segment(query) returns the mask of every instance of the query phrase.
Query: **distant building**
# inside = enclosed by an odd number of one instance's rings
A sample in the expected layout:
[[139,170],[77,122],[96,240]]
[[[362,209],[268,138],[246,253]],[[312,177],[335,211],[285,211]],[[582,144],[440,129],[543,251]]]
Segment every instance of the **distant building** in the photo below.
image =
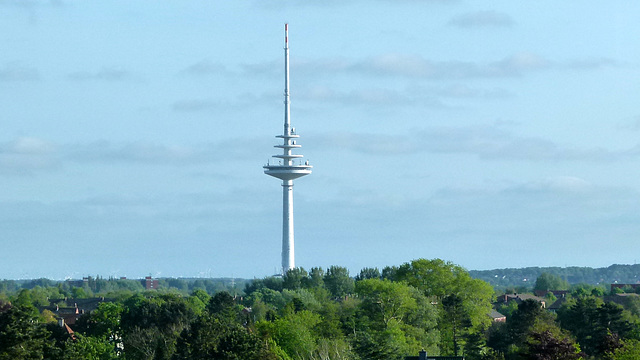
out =
[[64,318],[60,317],[59,319],[58,317],[58,325],[64,330],[67,335],[71,340],[76,341],[77,339],[74,332],[65,321]]
[[564,297],[570,293],[568,290],[536,290],[535,289],[534,294],[539,297],[545,297],[548,293],[552,293],[556,298],[559,298]]
[[621,289],[625,288],[627,287],[632,289],[635,291],[640,288],[640,283],[630,284],[620,284],[615,283],[615,284],[610,284],[612,293],[616,288]]
[[84,314],[92,312],[98,307],[100,303],[113,301],[114,300],[102,297],[97,298],[79,299],[70,298],[48,299],[52,306],[38,307],[38,310],[42,313],[45,309],[51,311],[58,319],[62,319],[65,324],[74,325],[79,318]]
[[70,286],[77,287],[82,287],[89,284],[89,277],[83,277],[82,280],[66,280],[66,281]]
[[507,304],[512,301],[516,301],[517,304],[519,304],[526,300],[532,299],[540,303],[542,308],[546,308],[546,299],[529,294],[519,294],[516,293],[512,294],[505,294],[501,296],[498,296],[497,301],[495,304],[497,306]]
[[492,310],[489,314],[489,316],[492,320],[494,322],[506,322],[506,316],[495,310]]
[[634,301],[634,299],[638,297],[639,295],[635,293],[619,293],[621,294],[616,294],[609,296],[602,297],[605,302],[612,302],[626,307],[629,306],[630,301]]
[[154,290],[158,289],[159,283],[160,282],[156,279],[154,279],[150,276],[146,276],[144,280],[143,281],[143,285],[144,285],[146,290]]

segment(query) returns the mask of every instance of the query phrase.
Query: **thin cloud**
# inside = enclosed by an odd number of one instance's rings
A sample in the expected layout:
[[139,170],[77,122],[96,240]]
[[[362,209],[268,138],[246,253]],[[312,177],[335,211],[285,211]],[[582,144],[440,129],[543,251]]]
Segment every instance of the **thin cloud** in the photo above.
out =
[[247,64],[242,64],[241,67],[242,70],[245,74],[253,76],[282,76],[282,65],[281,60],[272,60],[268,61],[259,63]]
[[26,8],[31,8],[47,6],[58,7],[66,5],[65,1],[59,0],[40,1],[36,0],[0,0],[0,6],[14,6]]
[[67,146],[66,151],[69,159],[79,162],[102,162],[106,163],[115,162],[127,162],[157,164],[183,164],[197,162],[202,154],[192,148],[185,147],[143,143],[135,143],[115,144],[105,141],[99,141],[85,145]]
[[178,112],[196,112],[207,111],[215,109],[226,105],[219,101],[211,99],[191,99],[189,100],[181,100],[177,101],[172,104],[172,110]]
[[32,137],[22,137],[8,142],[0,143],[0,174],[9,175],[32,175],[36,172],[41,171],[49,171],[59,167],[61,162],[56,145],[41,139]]
[[530,53],[519,53],[494,62],[484,64],[460,61],[452,61],[438,62],[426,59],[419,55],[391,53],[370,58],[352,65],[349,70],[371,74],[391,76],[402,76],[415,78],[438,79],[461,79],[515,77],[534,71],[542,70],[551,66],[551,62],[537,55]]
[[[306,74],[347,73],[355,73],[379,76],[396,76],[437,80],[452,80],[494,78],[507,78],[518,77],[541,71],[557,69],[586,70],[598,69],[616,65],[615,61],[607,58],[581,59],[562,61],[553,61],[531,52],[519,52],[495,61],[482,63],[467,61],[437,61],[425,58],[418,54],[396,53],[386,53],[359,60],[349,60],[341,58],[299,62],[298,66],[299,72]],[[247,75],[269,74],[273,75],[277,73],[278,68],[271,63],[244,65],[244,70]]]
[[542,138],[518,136],[503,130],[495,126],[445,127],[430,128],[419,131],[415,131],[408,135],[392,135],[353,133],[345,134],[325,134],[317,137],[316,142],[325,145],[373,155],[387,156],[412,154],[418,152],[424,152],[440,154],[467,154],[490,160],[559,161],[584,161],[597,162],[623,160],[640,155],[640,146],[624,151],[615,151],[599,148],[576,148],[564,146]]
[[510,27],[514,25],[513,19],[507,14],[501,13],[494,11],[479,11],[462,14],[454,17],[448,22],[448,25],[463,28],[493,27]]
[[68,75],[69,80],[82,81],[92,80],[111,81],[121,81],[131,79],[132,77],[131,73],[119,67],[104,67],[99,70],[94,72],[75,72]]
[[594,58],[578,60],[573,60],[559,66],[567,69],[584,70],[596,69],[606,67],[616,66],[620,65],[618,62],[612,59],[604,57],[599,58]]
[[180,72],[183,74],[193,76],[200,76],[216,74],[223,74],[228,73],[228,69],[222,64],[218,62],[213,62],[207,59],[205,59],[200,61],[189,66]]
[[316,86],[311,88],[301,89],[296,99],[303,101],[317,101],[325,103],[336,103],[347,106],[387,106],[410,105],[418,105],[439,108],[446,106],[431,94],[423,94],[414,92],[407,90],[402,91],[380,88],[370,88],[358,89],[347,91],[340,91],[324,86]]
[[475,87],[464,83],[455,83],[450,85],[439,87],[430,87],[426,88],[422,87],[412,87],[406,90],[413,94],[421,94],[424,96],[430,96],[439,98],[462,99],[501,99],[513,97],[513,93],[503,88],[496,87],[490,88]]
[[172,103],[171,106],[172,111],[177,112],[193,113],[198,112],[209,112],[222,109],[228,110],[231,109],[238,109],[245,110],[247,106],[253,107],[264,104],[272,104],[279,99],[281,99],[280,94],[271,92],[258,95],[251,93],[243,93],[229,100],[227,99],[207,98],[187,99],[178,100]]
[[640,115],[636,116],[619,123],[616,127],[620,130],[627,131],[640,131]]
[[[133,163],[155,165],[185,166],[206,163],[220,163],[225,161],[255,159],[268,144],[267,139],[232,139],[215,143],[206,143],[194,145],[172,145],[140,142],[114,143],[107,141],[98,141],[93,143],[68,145],[64,147],[64,159],[81,163]],[[225,157],[220,157],[220,153],[225,153]]]
[[34,68],[26,66],[18,62],[11,62],[6,64],[0,68],[0,81],[9,82],[31,81],[40,80],[40,74],[38,70]]
[[[231,139],[219,142],[188,145],[163,144],[139,142],[115,143],[104,140],[81,144],[56,144],[42,139],[31,137],[23,137],[11,141],[0,143],[0,175],[34,175],[39,172],[58,169],[68,163],[109,165],[114,164],[129,164],[163,166],[189,166],[193,165],[222,163],[228,161],[253,161],[272,145],[268,138],[238,139]],[[219,156],[224,153],[224,157]]]

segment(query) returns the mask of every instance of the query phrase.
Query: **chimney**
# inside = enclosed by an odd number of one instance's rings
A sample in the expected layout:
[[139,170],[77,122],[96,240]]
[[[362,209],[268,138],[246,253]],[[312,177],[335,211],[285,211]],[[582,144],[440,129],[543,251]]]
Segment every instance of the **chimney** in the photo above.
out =
[[423,348],[419,353],[419,360],[427,360],[427,353]]

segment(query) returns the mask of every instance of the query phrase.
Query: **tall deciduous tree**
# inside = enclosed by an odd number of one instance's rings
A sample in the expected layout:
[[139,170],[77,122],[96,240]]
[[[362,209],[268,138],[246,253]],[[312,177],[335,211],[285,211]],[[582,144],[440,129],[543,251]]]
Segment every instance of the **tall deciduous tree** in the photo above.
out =
[[205,313],[193,322],[191,326],[183,331],[177,343],[174,360],[206,360],[210,359],[231,360],[263,360],[274,359],[269,354],[264,342],[254,334],[238,324],[231,324],[217,317]]
[[406,316],[408,312],[416,308],[416,300],[412,298],[410,289],[407,285],[386,280],[372,279],[357,281],[355,290],[362,300],[362,308],[371,320],[385,326],[392,320],[401,321]]
[[124,310],[121,317],[121,323],[125,353],[128,359],[170,359],[174,352],[177,339],[182,331],[189,326],[195,315],[185,299],[175,295],[161,295],[148,298],[141,296],[136,296],[127,300],[124,305]]
[[536,280],[535,287],[534,285],[534,290],[541,290],[545,291],[550,290],[568,290],[570,286],[568,282],[557,275],[551,274],[544,271]]
[[455,307],[461,311],[457,319],[468,319],[454,326],[452,322],[453,318],[447,315],[441,306],[442,312],[438,326],[442,335],[441,348],[449,354],[455,353],[458,344],[454,345],[454,338],[445,334],[450,334],[453,328],[462,330],[461,325],[466,329],[462,333],[482,331],[491,323],[488,315],[492,309],[493,288],[483,281],[471,278],[468,272],[463,268],[455,264],[438,259],[429,260],[425,259],[417,259],[400,266],[395,275],[397,281],[404,281],[422,291],[424,295],[433,299],[435,303],[442,304],[443,299],[453,296],[461,302],[459,306]]
[[355,280],[358,281],[368,279],[379,279],[381,278],[381,274],[378,268],[371,268],[368,267],[361,269],[360,273],[356,276]]
[[301,267],[291,269],[286,272],[283,277],[283,289],[295,290],[300,288],[304,286],[309,280],[307,271]]
[[335,297],[341,297],[350,294],[354,291],[354,280],[350,278],[348,269],[344,267],[336,266],[332,266],[327,269],[325,276],[323,278],[325,286],[331,293]]

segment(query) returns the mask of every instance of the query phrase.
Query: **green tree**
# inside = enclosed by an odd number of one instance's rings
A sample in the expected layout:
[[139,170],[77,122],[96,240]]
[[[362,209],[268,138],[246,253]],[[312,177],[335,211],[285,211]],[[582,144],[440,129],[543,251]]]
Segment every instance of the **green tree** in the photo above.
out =
[[615,349],[610,352],[608,352],[604,358],[607,360],[635,360],[640,359],[640,341],[633,339],[628,340],[622,342],[620,347]]
[[195,317],[195,312],[189,306],[186,300],[176,295],[164,294],[148,298],[138,295],[127,300],[124,305],[124,310],[121,316],[121,325],[123,336],[124,349],[127,359],[170,359],[175,351],[175,344],[180,334],[191,322]]
[[358,281],[368,279],[379,279],[381,278],[381,274],[378,268],[370,268],[366,267],[366,268],[361,269],[360,273],[356,276],[355,280]]
[[517,308],[507,320],[506,324],[494,324],[490,327],[488,336],[487,345],[497,352],[504,354],[506,359],[520,359],[524,356],[532,355],[527,350],[529,345],[536,343],[531,341],[533,334],[549,331],[557,338],[562,339],[567,336],[562,335],[560,330],[556,325],[554,321],[554,315],[543,309],[540,303],[532,299],[528,299],[520,303]]
[[110,344],[112,348],[117,348],[121,343],[122,339],[121,316],[124,310],[124,306],[120,303],[103,302],[99,304],[96,310],[88,314],[81,317],[74,327],[78,331],[94,339],[86,339],[87,346],[94,343],[94,340],[105,340]]
[[217,317],[205,313],[201,316],[182,332],[176,346],[176,351],[173,360],[207,360],[211,359],[230,360],[264,360],[272,358],[263,342],[257,336],[238,324],[231,324]]
[[558,320],[562,328],[569,330],[575,337],[583,350],[589,355],[596,356],[600,356],[617,348],[620,344],[616,339],[623,339],[633,330],[633,325],[625,318],[622,307],[613,303],[603,303],[600,299],[590,296],[586,296],[572,300],[561,307],[558,311]]
[[298,289],[302,287],[309,282],[308,273],[304,268],[299,267],[299,268],[290,269],[284,274],[283,279],[283,288],[286,289],[293,290]]
[[387,279],[392,281],[396,281],[397,280],[396,276],[399,268],[396,266],[387,266],[382,269],[381,276],[383,279]]
[[75,341],[68,340],[64,352],[63,360],[115,360],[119,358],[114,346],[108,339],[97,337],[78,335]]
[[312,288],[323,288],[324,286],[324,271],[322,268],[318,267],[314,267],[310,269],[309,276],[309,281],[307,285],[307,287]]
[[233,322],[237,320],[238,314],[236,304],[233,296],[231,296],[228,292],[224,291],[218,292],[212,297],[207,305],[207,310],[210,314],[215,316],[228,322]]
[[291,313],[283,317],[272,322],[263,321],[256,324],[257,329],[263,338],[269,338],[273,340],[278,347],[283,351],[292,359],[310,359],[317,349],[317,335],[315,328],[321,322],[320,315],[304,310],[297,313]]
[[52,346],[53,342],[49,340],[50,332],[46,330],[45,326],[38,322],[37,310],[34,314],[34,308],[27,305],[21,305],[17,306],[13,306],[0,313],[0,360],[31,359],[43,359],[45,354]]
[[451,346],[453,350],[453,355],[457,357],[461,344],[461,339],[464,339],[471,327],[471,321],[469,313],[464,308],[463,299],[457,295],[454,294],[443,297],[442,301],[443,315],[448,321],[443,322],[446,326],[441,327],[441,333],[443,337],[451,339]]
[[371,279],[357,281],[355,290],[362,300],[361,306],[367,315],[371,320],[380,324],[384,327],[392,320],[400,321],[406,316],[408,312],[416,308],[416,301],[411,295],[410,287],[401,283],[392,282],[388,280]]
[[550,331],[546,330],[541,332],[532,332],[525,344],[526,350],[523,354],[523,358],[529,360],[575,360],[582,359],[584,354],[581,353],[579,348],[572,339],[566,336],[562,337],[558,337]]
[[[463,268],[452,263],[437,259],[430,260],[418,259],[400,266],[396,272],[395,276],[397,280],[405,282],[422,291],[424,295],[434,300],[440,307],[441,314],[438,325],[441,335],[441,343],[440,347],[447,354],[455,353],[452,335],[452,328],[461,329],[460,325],[464,323],[465,332],[469,333],[473,332],[484,331],[491,321],[488,315],[492,309],[493,290],[490,285],[483,281],[471,278],[468,272]],[[464,313],[455,318],[447,316],[442,307],[442,300],[448,296],[454,296],[462,301],[456,308]],[[459,321],[456,319],[468,319],[462,322],[454,326],[453,321]]]
[[357,353],[363,358],[376,358],[395,357],[399,354],[407,354],[416,353],[423,348],[435,349],[435,345],[437,341],[436,320],[437,316],[432,304],[420,291],[402,282],[395,282],[385,279],[367,279],[356,282],[356,293],[361,300],[357,321],[358,325],[358,331],[355,336]]
[[535,287],[534,285],[534,290],[542,290],[546,291],[551,290],[568,290],[570,286],[568,282],[557,275],[551,274],[544,271],[536,280]]
[[382,331],[362,331],[358,333],[355,339],[355,350],[361,359],[374,360],[402,360],[406,354],[412,353],[412,348],[408,346],[404,332],[401,325],[396,321],[392,319]]
[[323,280],[326,288],[331,292],[332,296],[337,297],[341,297],[350,294],[354,291],[354,280],[350,278],[348,269],[344,267],[336,266],[330,266],[327,270]]

